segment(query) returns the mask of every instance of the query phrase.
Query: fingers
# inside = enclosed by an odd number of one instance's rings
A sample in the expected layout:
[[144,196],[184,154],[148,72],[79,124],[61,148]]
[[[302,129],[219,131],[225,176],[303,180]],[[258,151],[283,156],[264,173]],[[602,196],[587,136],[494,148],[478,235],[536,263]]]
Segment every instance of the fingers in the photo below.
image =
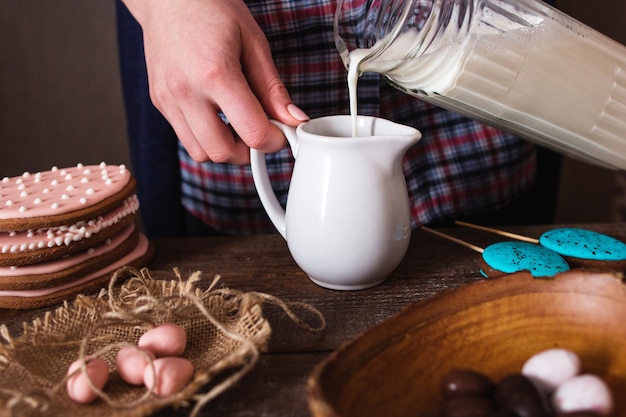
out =
[[258,98],[262,106],[270,116],[282,122],[292,126],[296,126],[300,123],[309,119],[307,115],[293,103],[290,96],[279,75],[272,58],[270,49],[264,37],[261,37],[248,42],[243,42],[242,65],[242,69],[247,79],[249,86]]
[[254,93],[250,89],[248,82],[242,73],[232,74],[227,82],[216,84],[212,92],[214,98],[241,140],[250,147],[257,149],[263,152],[275,152],[285,147],[285,139],[281,132],[269,121],[265,110]]
[[249,163],[250,158],[248,146],[234,135],[230,127],[219,116],[216,109],[203,103],[185,107],[185,111],[178,108],[162,110],[176,132],[179,139],[191,157],[197,162],[211,161],[219,163],[245,164]]

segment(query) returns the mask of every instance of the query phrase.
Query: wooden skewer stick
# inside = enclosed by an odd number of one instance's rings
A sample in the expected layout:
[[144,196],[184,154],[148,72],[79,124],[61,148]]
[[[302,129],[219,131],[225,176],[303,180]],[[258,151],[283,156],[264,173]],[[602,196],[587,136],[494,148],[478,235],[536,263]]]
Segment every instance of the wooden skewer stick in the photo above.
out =
[[503,236],[522,241],[535,244],[539,244],[539,240],[537,239],[521,235],[500,230],[482,226],[472,224],[461,221],[455,221],[455,224],[488,232],[497,234]]
[[466,247],[475,251],[482,254],[484,251],[484,249],[475,245],[471,244],[460,239],[456,238],[435,230],[429,228],[425,226],[422,226],[421,229],[427,232],[435,235],[442,238],[456,243]]

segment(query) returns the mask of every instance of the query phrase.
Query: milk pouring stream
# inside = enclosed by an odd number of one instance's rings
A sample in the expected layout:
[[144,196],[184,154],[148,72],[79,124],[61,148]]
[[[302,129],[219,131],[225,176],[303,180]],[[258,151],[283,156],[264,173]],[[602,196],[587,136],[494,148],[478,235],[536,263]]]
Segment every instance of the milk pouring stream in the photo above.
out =
[[349,70],[349,83],[351,90],[351,113],[356,114],[356,80],[362,72],[377,72],[383,74],[397,87],[424,100],[510,132],[575,158],[612,169],[626,169],[626,47],[589,28],[539,1],[525,0],[426,0],[365,2],[361,0],[342,0],[339,4],[335,24],[337,46]]

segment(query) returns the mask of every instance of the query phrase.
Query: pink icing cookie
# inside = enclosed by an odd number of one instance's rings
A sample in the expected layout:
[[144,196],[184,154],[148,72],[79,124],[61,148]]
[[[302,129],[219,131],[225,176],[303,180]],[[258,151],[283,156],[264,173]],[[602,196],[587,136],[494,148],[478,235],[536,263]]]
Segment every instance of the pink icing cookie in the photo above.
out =
[[96,216],[106,212],[134,193],[135,183],[128,169],[123,165],[109,165],[102,163],[98,165],[81,165],[63,169],[54,167],[48,171],[33,173],[24,172],[21,176],[0,179],[0,231],[25,230],[44,227],[61,226]]
[[0,290],[27,290],[44,288],[61,284],[79,278],[84,275],[107,265],[128,254],[137,244],[139,237],[139,233],[133,223],[116,235],[95,246],[83,251],[46,262],[22,266],[0,266]]
[[128,254],[120,258],[99,270],[86,274],[75,280],[62,284],[45,288],[33,290],[0,290],[0,308],[22,309],[37,308],[51,305],[65,300],[80,293],[91,292],[99,289],[106,285],[111,278],[113,272],[124,266],[140,267],[148,263],[153,255],[153,247],[145,236],[140,234],[137,244]]
[[55,167],[48,171],[31,174],[27,172],[19,176],[0,180],[0,308],[32,308],[54,304],[82,292],[97,290],[109,280],[112,272],[123,266],[143,267],[150,260],[153,250],[147,239],[135,229],[134,223],[139,207],[139,202],[135,193],[136,182],[124,165],[101,165],[79,165],[61,169]]

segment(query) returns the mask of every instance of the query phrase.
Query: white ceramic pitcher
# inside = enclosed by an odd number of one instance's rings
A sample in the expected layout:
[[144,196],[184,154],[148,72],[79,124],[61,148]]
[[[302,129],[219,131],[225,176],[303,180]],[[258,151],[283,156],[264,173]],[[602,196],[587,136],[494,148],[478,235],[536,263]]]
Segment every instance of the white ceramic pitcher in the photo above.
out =
[[271,187],[265,163],[265,154],[255,150],[251,151],[252,174],[262,203],[274,225],[286,240],[294,260],[315,283],[326,288],[342,290],[364,289],[381,283],[398,265],[404,256],[409,243],[411,233],[408,196],[401,162],[407,149],[420,140],[422,134],[416,129],[379,118],[358,116],[359,137],[352,137],[351,117],[342,115],[313,119],[294,128],[274,121],[283,132],[291,147],[295,162],[285,211],[280,205]]

